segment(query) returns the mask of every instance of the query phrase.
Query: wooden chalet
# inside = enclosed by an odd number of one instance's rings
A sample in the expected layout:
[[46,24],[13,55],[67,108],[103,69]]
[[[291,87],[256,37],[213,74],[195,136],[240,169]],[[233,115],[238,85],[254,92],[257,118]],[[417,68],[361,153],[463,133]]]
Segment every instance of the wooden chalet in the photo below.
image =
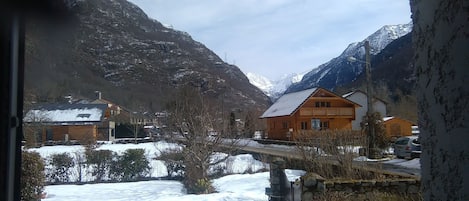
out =
[[[96,140],[114,140],[114,122],[108,120],[109,116],[108,106],[105,104],[46,104],[38,106],[27,112],[24,118],[25,127],[31,128],[24,131],[27,132],[33,132],[37,137],[38,142],[57,141],[87,140],[91,139]],[[105,136],[98,135],[105,132]]]
[[312,88],[303,91],[286,94],[281,97],[270,107],[266,110],[260,118],[265,119],[267,124],[266,137],[270,139],[285,140],[292,140],[297,132],[309,130],[344,129],[352,130],[352,122],[355,118],[355,109],[362,106],[352,101],[351,101],[322,88]]
[[413,134],[412,131],[412,126],[416,125],[412,122],[408,120],[393,116],[389,117],[384,117],[383,120],[383,124],[386,132],[386,136],[391,139],[396,139],[402,136],[409,136]]
[[145,113],[133,112],[130,110],[124,107],[110,101],[102,98],[101,93],[102,92],[98,92],[98,97],[90,103],[101,104],[107,104],[108,108],[108,114],[115,121],[119,124],[122,123],[128,123],[132,125],[155,125],[159,123],[159,121],[156,115],[156,114]]
[[101,98],[101,96],[99,96],[99,98],[91,102],[93,104],[106,104],[108,108],[107,112],[108,114],[106,115],[115,116],[122,114],[120,113],[127,112],[128,114],[128,111],[127,111],[119,105],[116,104],[112,102]]

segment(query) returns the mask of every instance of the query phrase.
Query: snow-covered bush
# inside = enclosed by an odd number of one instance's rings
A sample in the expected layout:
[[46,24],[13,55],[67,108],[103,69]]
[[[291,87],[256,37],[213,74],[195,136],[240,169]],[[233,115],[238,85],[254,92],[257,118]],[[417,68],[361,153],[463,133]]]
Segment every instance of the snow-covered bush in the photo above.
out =
[[23,151],[22,153],[21,176],[21,200],[37,200],[43,191],[45,182],[44,167],[44,162],[40,156],[37,152],[33,152]]
[[162,160],[164,163],[167,169],[168,177],[172,179],[182,179],[184,176],[184,163],[183,165],[184,156],[181,149],[167,149],[169,150],[161,151],[161,153],[157,158],[158,160]]
[[146,157],[144,149],[127,149],[123,155],[117,156],[110,169],[112,178],[121,181],[130,181],[145,177],[149,174],[150,170],[149,162]]
[[104,177],[109,171],[113,161],[114,156],[115,158],[115,153],[109,150],[94,150],[90,149],[85,152],[86,158],[86,164],[90,167],[89,171],[91,175],[95,177],[95,181],[101,181],[105,178]]
[[74,167],[74,159],[67,153],[62,153],[58,154],[53,154],[49,160],[50,169],[48,169],[47,177],[48,181],[54,183],[58,183],[69,182],[70,180],[71,172],[71,168]]

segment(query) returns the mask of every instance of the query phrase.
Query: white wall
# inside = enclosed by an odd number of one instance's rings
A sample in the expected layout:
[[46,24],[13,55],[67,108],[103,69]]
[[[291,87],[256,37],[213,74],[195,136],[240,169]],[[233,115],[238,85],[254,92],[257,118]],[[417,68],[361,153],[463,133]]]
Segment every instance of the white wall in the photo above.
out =
[[[363,116],[367,114],[366,113],[368,109],[367,104],[367,95],[359,91],[358,91],[345,98],[361,105],[363,107],[360,107],[356,108],[355,113],[355,120],[352,121],[352,130],[361,130],[360,123],[362,122]],[[387,115],[386,104],[379,100],[374,100],[373,104],[373,108],[375,112],[380,112],[381,116],[383,116],[383,117]]]

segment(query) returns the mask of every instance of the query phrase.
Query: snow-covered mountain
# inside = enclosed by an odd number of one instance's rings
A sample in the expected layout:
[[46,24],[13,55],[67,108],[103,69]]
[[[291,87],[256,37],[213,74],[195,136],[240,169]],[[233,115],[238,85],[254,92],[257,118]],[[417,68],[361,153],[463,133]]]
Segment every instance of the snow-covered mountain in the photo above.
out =
[[251,84],[252,84],[260,89],[273,100],[275,100],[282,95],[289,86],[300,81],[304,75],[304,73],[302,74],[292,73],[294,74],[287,74],[283,76],[279,79],[275,80],[272,81],[267,78],[263,76],[248,72],[246,75],[248,78]]
[[401,37],[411,32],[412,30],[412,24],[411,22],[407,24],[393,25],[388,25],[384,26],[374,33],[369,36],[363,41],[350,44],[341,56],[345,53],[345,56],[351,56],[349,54],[353,54],[358,51],[364,58],[364,54],[365,56],[364,43],[365,41],[369,41],[371,49],[370,52],[371,55],[377,55],[382,50],[390,43],[396,39]]
[[320,86],[332,90],[336,87],[352,82],[363,72],[364,66],[361,62],[350,63],[347,58],[351,56],[363,61],[365,60],[365,54],[364,45],[365,41],[369,41],[371,49],[369,53],[373,56],[378,54],[389,44],[393,41],[411,32],[412,28],[412,23],[396,25],[386,25],[360,42],[351,43],[342,53],[342,54],[326,63],[321,65],[304,75],[301,81],[290,86],[285,92],[291,92],[298,91],[313,87]]

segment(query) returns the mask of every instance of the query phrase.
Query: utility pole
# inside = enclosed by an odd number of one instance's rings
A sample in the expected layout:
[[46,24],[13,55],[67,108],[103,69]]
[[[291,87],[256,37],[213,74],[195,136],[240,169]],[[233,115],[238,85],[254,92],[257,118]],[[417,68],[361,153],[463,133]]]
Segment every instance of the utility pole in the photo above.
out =
[[371,122],[374,121],[376,120],[372,117],[374,112],[373,109],[372,97],[373,97],[372,87],[371,70],[370,52],[370,48],[369,41],[365,41],[365,69],[366,73],[367,89],[367,103],[368,135],[368,158],[376,158],[375,141],[375,139],[374,126],[376,122]]
[[137,144],[137,122],[135,122],[135,129],[134,134],[135,144]]
[[368,145],[367,155],[369,159],[370,158],[374,159],[378,157],[378,150],[376,150],[375,145],[376,138],[375,133],[375,126],[376,122],[372,122],[377,120],[373,118],[373,112],[374,114],[372,99],[373,95],[372,88],[371,69],[370,52],[370,48],[369,41],[365,41],[364,48],[365,46],[365,61],[361,61],[352,56],[348,57],[347,59],[351,62],[360,62],[365,63],[366,82],[367,104],[367,110],[366,115],[368,130],[367,129]]
[[131,111],[130,112],[130,122],[131,126],[134,125],[134,143],[137,144],[137,115],[135,115],[135,113]]

